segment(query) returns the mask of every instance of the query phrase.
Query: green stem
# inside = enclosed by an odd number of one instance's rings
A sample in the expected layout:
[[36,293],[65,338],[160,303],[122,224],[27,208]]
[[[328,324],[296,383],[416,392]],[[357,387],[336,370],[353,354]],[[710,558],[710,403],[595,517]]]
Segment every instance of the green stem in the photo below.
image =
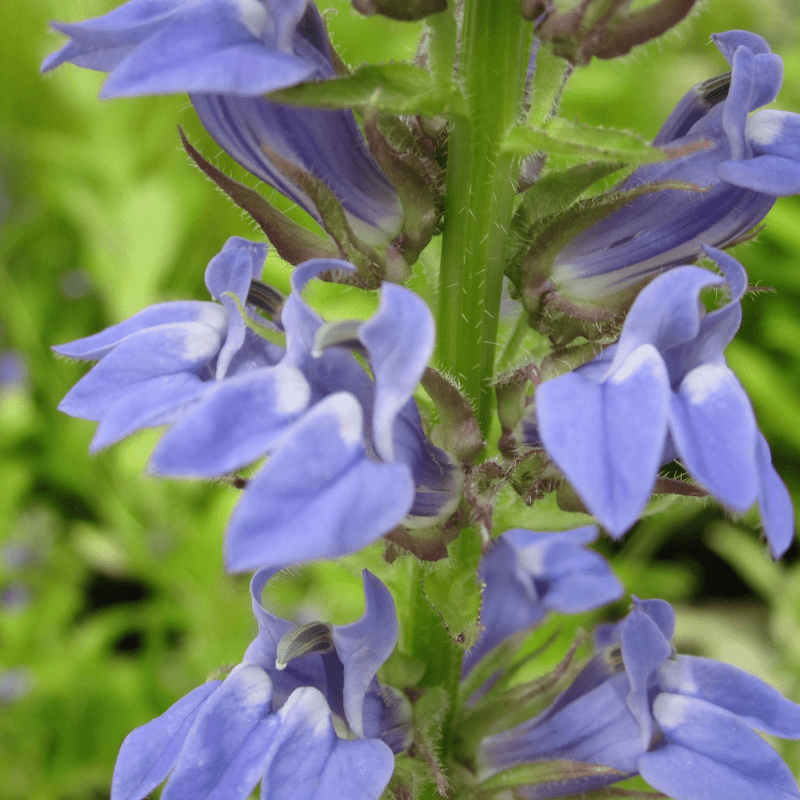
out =
[[503,275],[503,259],[513,205],[517,164],[515,159],[499,152],[504,135],[520,114],[531,44],[531,25],[521,19],[518,4],[512,0],[465,0],[461,55],[458,70],[467,101],[468,115],[453,120],[449,134],[446,197],[437,318],[437,356],[439,366],[456,377],[475,408],[482,431],[488,433],[493,399],[491,388]]

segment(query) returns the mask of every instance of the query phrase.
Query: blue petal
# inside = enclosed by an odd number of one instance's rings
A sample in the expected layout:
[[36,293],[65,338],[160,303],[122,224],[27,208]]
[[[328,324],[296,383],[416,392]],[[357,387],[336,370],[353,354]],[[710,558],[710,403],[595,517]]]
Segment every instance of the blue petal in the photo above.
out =
[[104,448],[144,428],[168,424],[181,417],[191,403],[208,390],[210,384],[201,380],[193,373],[180,373],[146,380],[133,386],[103,414],[90,447],[91,453]]
[[145,329],[127,336],[72,388],[59,405],[59,409],[73,416],[98,420],[119,400],[123,398],[132,390],[154,380],[156,385],[163,381],[170,383],[172,376],[182,373],[197,373],[211,361],[218,351],[221,343],[220,330],[201,323],[188,322],[163,325]]
[[481,609],[481,622],[485,630],[476,645],[465,656],[462,673],[468,672],[475,663],[504,639],[539,622],[548,610],[577,613],[611,602],[621,596],[623,588],[604,559],[598,554],[583,547],[597,537],[597,526],[587,526],[570,531],[551,533],[543,533],[520,529],[511,530],[496,539],[481,562],[479,574],[485,585]]
[[234,357],[244,344],[247,328],[233,299],[225,295],[232,292],[244,307],[252,280],[260,277],[267,254],[267,244],[255,243],[239,237],[232,237],[227,240],[221,252],[210,261],[205,273],[205,283],[212,297],[223,305],[227,314],[227,333],[217,360],[216,375],[217,379],[224,378]]
[[133,0],[103,17],[72,25],[55,24],[58,29],[74,40],[45,60],[42,69],[47,71],[67,61],[86,67],[111,72],[100,95],[106,97],[183,92],[218,92],[257,95],[288,86],[313,76],[315,65],[289,51],[292,36],[306,5],[298,0],[281,4],[277,15],[261,2],[225,2],[221,0],[169,3]]
[[115,767],[111,787],[111,800],[141,800],[160,784],[170,772],[178,758],[192,724],[211,695],[217,691],[223,681],[215,680],[200,686],[178,701],[160,716],[129,734],[122,744]]
[[355,800],[377,800],[391,777],[394,765],[394,758],[389,747],[379,740],[344,740],[337,737],[332,727],[330,712],[323,696],[315,688],[302,688],[295,691],[278,713],[281,723],[276,739],[269,751],[262,786],[261,800],[328,800],[332,798],[345,798]]
[[161,325],[188,322],[197,322],[207,324],[222,331],[226,323],[225,311],[215,303],[196,301],[176,301],[153,305],[143,310],[127,320],[104,330],[96,334],[61,345],[56,345],[52,349],[61,355],[83,360],[99,360],[109,352],[127,336],[134,333]]
[[412,396],[432,355],[435,337],[433,318],[425,302],[411,291],[391,283],[383,283],[379,309],[373,317],[359,328],[358,338],[367,349],[375,381],[375,402],[373,414],[373,437],[376,451],[383,460],[389,462],[394,460],[393,433],[395,420],[401,409]]
[[745,47],[754,54],[770,53],[769,45],[763,37],[749,31],[743,30],[731,30],[725,32],[712,34],[711,39],[730,64],[738,47]]
[[540,385],[535,395],[540,435],[547,451],[571,483],[591,512],[615,536],[621,535],[635,522],[649,498],[661,460],[667,424],[668,380],[662,359],[651,345],[642,345],[604,383],[596,384],[575,373],[569,373]]
[[800,161],[776,155],[763,155],[744,161],[725,161],[718,166],[718,174],[724,181],[758,192],[776,197],[800,194]]
[[266,673],[255,665],[241,664],[234,668],[199,713],[186,739],[179,759],[161,795],[163,800],[245,800],[261,778],[269,749],[279,725],[279,718],[272,714],[272,684]]
[[251,481],[230,520],[226,540],[226,565],[230,571],[242,571],[269,565],[283,565],[316,558],[331,558],[358,550],[385,534],[401,521],[410,508],[413,497],[413,486],[408,469],[403,465],[373,463],[365,458],[362,443],[362,415],[357,400],[345,393],[336,393],[317,404],[286,434],[286,438],[268,462]]
[[740,800],[787,800],[800,797],[796,781],[777,753],[755,733],[733,715],[701,700],[668,694],[656,696],[653,706],[653,713],[666,737],[666,746],[643,755],[638,762],[640,774],[653,786],[676,800],[718,800],[722,797]]
[[748,119],[746,130],[748,141],[756,154],[761,155],[768,154],[780,156],[800,162],[800,114],[780,111],[772,109],[765,109],[754,114]]
[[[539,553],[532,554],[529,548],[520,553],[520,559],[523,566],[535,574],[533,567],[538,561],[539,578],[547,584],[543,600],[544,606],[550,610],[571,614],[578,613],[612,602],[622,596],[624,589],[606,561],[601,555],[584,547],[574,534],[588,530],[596,537],[597,532],[594,526],[540,536],[547,537],[542,543]],[[529,560],[530,555],[534,555],[533,564]]]
[[773,558],[781,557],[793,542],[795,530],[795,517],[791,497],[785,485],[772,465],[770,449],[763,435],[758,432],[756,447],[756,458],[759,475],[759,487],[758,502],[764,528]]
[[775,689],[754,676],[729,664],[706,658],[690,656],[680,656],[675,659],[663,662],[658,671],[658,685],[661,691],[699,699],[724,709],[735,715],[750,726],[776,736],[800,740],[800,705],[787,700]]
[[649,748],[654,734],[649,692],[653,677],[660,665],[673,654],[672,646],[657,623],[647,612],[646,607],[635,606],[633,610],[620,625],[620,640],[624,665],[630,682],[630,690],[627,697],[627,706],[637,721],[640,729],[640,741],[643,751]]
[[746,154],[745,133],[745,125],[750,111],[755,79],[754,70],[754,54],[748,49],[740,46],[733,54],[731,83],[728,95],[722,107],[722,125],[728,140],[731,152],[731,158],[737,160],[744,158]]
[[[415,488],[414,502],[409,512],[409,516],[421,518],[421,523],[428,527],[436,519],[442,520],[454,512],[460,500],[464,474],[453,458],[445,451],[435,446],[424,434],[416,402],[411,398],[402,409],[395,420],[393,435],[395,460],[406,465],[410,468]],[[362,400],[362,407],[368,408]]]
[[153,472],[165,475],[211,477],[229,473],[255,461],[266,453],[271,445],[307,406],[310,395],[309,387],[300,372],[291,367],[279,366],[249,371],[212,386],[198,404],[186,413],[163,437],[154,452],[149,465]]
[[360,736],[364,736],[363,713],[364,698],[379,668],[388,658],[394,649],[398,634],[398,626],[394,601],[391,594],[380,580],[365,569],[362,574],[365,594],[365,611],[361,619],[346,626],[335,626],[333,636],[335,648],[344,668],[343,705],[347,721],[353,731]]
[[205,282],[211,296],[219,302],[223,302],[223,295],[228,292],[235,294],[243,305],[246,300],[251,282],[261,276],[267,255],[268,248],[267,244],[254,242],[235,236],[228,239],[220,252],[209,263],[205,272]]
[[609,766],[625,774],[614,778],[619,781],[628,774],[635,772],[637,759],[643,752],[640,727],[622,699],[627,680],[624,674],[620,673],[564,706],[555,713],[551,711],[506,733],[488,737],[483,743],[483,754],[494,769],[501,769],[518,764],[541,759],[563,759]]
[[614,363],[619,363],[642,344],[649,343],[655,346],[661,353],[697,338],[702,314],[699,302],[700,291],[705,287],[721,283],[721,276],[697,267],[687,266],[676,268],[657,277],[640,292],[627,315],[614,358]]
[[272,614],[261,604],[261,596],[265,585],[276,573],[276,569],[262,569],[255,574],[250,585],[253,612],[258,623],[258,634],[248,647],[243,658],[243,662],[256,664],[269,674],[273,685],[273,707],[281,707],[296,688],[304,686],[312,686],[322,691],[326,690],[326,675],[320,656],[316,653],[295,659],[283,670],[276,670],[277,647],[282,637],[297,625]]
[[742,513],[757,500],[759,484],[755,455],[757,428],[751,405],[743,389],[734,375],[723,363],[698,366],[684,378],[677,392],[672,395],[670,410],[670,434],[682,461],[691,475],[723,503]]

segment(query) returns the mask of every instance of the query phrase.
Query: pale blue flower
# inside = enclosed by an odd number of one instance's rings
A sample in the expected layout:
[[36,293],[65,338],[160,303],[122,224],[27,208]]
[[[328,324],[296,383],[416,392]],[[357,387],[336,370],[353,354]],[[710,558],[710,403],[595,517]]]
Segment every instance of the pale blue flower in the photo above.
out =
[[676,621],[671,606],[662,600],[635,601],[632,613],[617,625],[600,626],[595,633],[596,653],[571,684],[543,713],[507,732],[488,737],[482,744],[480,760],[487,774],[528,762],[557,759],[607,766],[617,770],[618,774],[569,779],[519,788],[519,797],[541,800],[586,792],[638,774],[673,800],[787,800],[800,797],[797,782],[778,754],[753,729],[782,737],[800,740],[800,707],[763,682],[733,666],[706,658],[675,655],[671,642]]
[[[612,535],[619,536],[636,522],[651,494],[659,468],[677,458],[704,489],[726,506],[741,514],[757,501],[771,552],[777,558],[790,546],[794,533],[794,517],[789,493],[772,465],[770,450],[758,428],[750,400],[725,361],[723,351],[739,327],[746,276],[739,262],[721,252],[706,246],[705,251],[725,273],[725,279],[701,267],[678,267],[654,279],[637,297],[625,321],[619,340],[591,361],[573,371],[539,385],[535,398],[535,425],[528,429],[542,444],[588,508]],[[708,314],[698,298],[705,287],[724,285],[727,280],[731,301]]]
[[[403,724],[395,703],[380,687],[374,674],[394,649],[398,631],[394,603],[385,586],[370,573],[364,570],[365,612],[361,619],[346,626],[324,626],[313,647],[295,647],[285,663],[278,660],[281,643],[296,626],[269,613],[261,604],[261,593],[273,571],[262,570],[254,576],[250,587],[259,631],[240,663],[222,680],[212,680],[183,697],[162,715],[131,733],[122,744],[113,775],[111,800],[141,800],[167,778],[161,797],[167,800],[244,800],[261,781],[261,800],[326,800],[332,797],[378,800],[393,771],[393,749],[382,740],[384,733],[391,742],[399,741],[397,727]],[[342,738],[333,728],[332,711],[339,716],[353,738]]]

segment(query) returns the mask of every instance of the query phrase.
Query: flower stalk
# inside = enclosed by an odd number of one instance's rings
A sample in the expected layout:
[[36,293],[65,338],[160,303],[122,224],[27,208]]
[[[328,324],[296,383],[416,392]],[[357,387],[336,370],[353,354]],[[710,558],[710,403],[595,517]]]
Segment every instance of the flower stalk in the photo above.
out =
[[458,73],[466,97],[468,114],[452,121],[448,145],[447,181],[437,315],[437,360],[458,379],[467,397],[474,403],[482,432],[488,431],[492,399],[489,380],[493,373],[503,275],[503,258],[516,183],[517,158],[499,152],[506,130],[515,122],[523,100],[532,39],[532,26],[520,17],[517,4],[469,0],[465,3],[461,53],[458,62]]

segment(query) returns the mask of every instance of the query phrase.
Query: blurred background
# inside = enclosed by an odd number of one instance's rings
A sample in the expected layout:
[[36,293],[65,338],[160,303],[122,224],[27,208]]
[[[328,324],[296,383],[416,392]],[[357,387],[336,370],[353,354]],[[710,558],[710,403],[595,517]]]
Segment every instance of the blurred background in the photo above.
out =
[[[260,238],[253,226],[187,162],[176,135],[179,122],[212,160],[220,153],[195,120],[185,96],[97,102],[102,76],[67,65],[43,78],[38,64],[64,40],[47,29],[48,20],[78,21],[114,8],[112,0],[19,0],[0,4],[0,28],[6,32],[0,56],[0,663],[0,800],[90,800],[107,797],[113,762],[124,735],[162,712],[220,665],[238,661],[254,632],[245,577],[223,576],[221,546],[225,521],[237,497],[229,487],[150,479],[142,471],[158,432],[145,432],[93,457],[87,451],[95,424],[64,417],[55,407],[86,367],[54,358],[48,347],[96,332],[159,300],[207,298],[202,276],[207,263],[231,234]],[[664,597],[679,607],[679,649],[730,661],[770,681],[795,700],[800,700],[800,568],[797,544],[780,565],[770,562],[753,514],[733,521],[715,507],[675,503],[666,514],[643,521],[619,546],[604,545],[631,594]],[[756,4],[742,0],[710,0],[674,33],[615,62],[597,62],[573,75],[564,98],[564,116],[637,132],[650,139],[689,86],[726,70],[724,61],[709,40],[710,33],[740,26],[763,35],[784,59],[787,77],[775,107],[800,112],[800,20],[796,0]],[[779,199],[757,241],[734,251],[763,292],[745,297],[743,329],[728,351],[729,362],[749,392],[780,473],[800,502],[800,198]],[[361,589],[353,564],[305,567],[270,591],[274,609],[287,616],[302,603],[304,617],[324,605],[324,619],[346,623],[361,614]],[[344,0],[329,0],[332,38],[348,63],[410,58],[421,26],[360,18]],[[288,291],[288,267],[271,259],[268,280]],[[800,776],[800,745],[778,745]],[[217,161],[240,180],[243,172],[223,156]]]

